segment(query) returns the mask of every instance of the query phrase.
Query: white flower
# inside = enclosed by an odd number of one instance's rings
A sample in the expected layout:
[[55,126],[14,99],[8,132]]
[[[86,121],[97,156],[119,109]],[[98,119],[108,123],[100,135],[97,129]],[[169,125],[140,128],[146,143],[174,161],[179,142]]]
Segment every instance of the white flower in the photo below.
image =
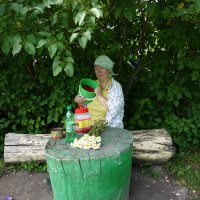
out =
[[99,142],[100,143],[101,141],[101,137],[99,136],[97,137],[96,138],[96,142]]
[[101,137],[90,136],[87,134],[84,135],[84,136],[79,139],[75,139],[73,143],[71,143],[71,147],[73,148],[77,147],[75,148],[88,149],[99,149],[101,144],[100,141],[101,143]]

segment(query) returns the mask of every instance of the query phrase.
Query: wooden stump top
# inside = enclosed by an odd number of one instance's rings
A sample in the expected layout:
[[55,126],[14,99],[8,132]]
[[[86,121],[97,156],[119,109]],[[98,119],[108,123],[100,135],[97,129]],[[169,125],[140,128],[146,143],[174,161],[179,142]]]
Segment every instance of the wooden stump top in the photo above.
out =
[[101,137],[102,140],[100,149],[96,150],[91,149],[87,150],[84,149],[74,148],[71,147],[69,141],[68,143],[64,137],[64,139],[55,141],[50,139],[47,144],[45,150],[46,155],[55,159],[62,160],[73,160],[80,159],[82,160],[97,159],[105,157],[118,156],[120,153],[129,149],[132,148],[133,142],[133,138],[132,134],[128,131],[124,129],[114,128],[107,128],[106,130],[102,132]]

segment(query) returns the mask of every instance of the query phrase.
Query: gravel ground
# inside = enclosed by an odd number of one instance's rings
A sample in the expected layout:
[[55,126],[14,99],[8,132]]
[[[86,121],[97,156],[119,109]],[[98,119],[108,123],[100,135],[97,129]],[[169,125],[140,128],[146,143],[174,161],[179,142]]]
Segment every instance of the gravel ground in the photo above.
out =
[[[159,177],[155,179],[149,174],[145,174],[141,172],[141,168],[135,166],[132,168],[132,172],[130,186],[130,196],[129,200],[191,200],[195,199],[195,195],[186,188],[179,185],[175,180],[169,179],[160,166],[154,166],[152,169],[158,171]],[[11,196],[13,200],[53,200],[53,195],[49,179],[48,173],[32,173],[24,171],[20,171],[13,173],[5,173],[0,179],[0,200],[4,200],[6,196]]]

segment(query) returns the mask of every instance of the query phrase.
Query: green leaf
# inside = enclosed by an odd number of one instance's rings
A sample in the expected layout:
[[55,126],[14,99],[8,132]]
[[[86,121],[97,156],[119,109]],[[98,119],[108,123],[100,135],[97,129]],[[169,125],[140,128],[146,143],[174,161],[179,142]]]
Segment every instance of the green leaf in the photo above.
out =
[[183,61],[179,61],[178,64],[178,70],[180,70],[184,69],[184,62]]
[[36,52],[35,47],[33,44],[28,41],[26,41],[24,47],[26,52],[31,55],[35,55]]
[[41,48],[45,43],[46,45],[46,40],[45,39],[41,39],[41,41],[40,39],[36,48]]
[[132,6],[131,6],[127,8],[126,8],[124,12],[124,16],[130,21],[132,20],[134,14],[134,10]]
[[91,40],[91,34],[90,30],[87,30],[87,31],[83,33],[83,38],[84,36],[87,40]]
[[87,38],[83,37],[82,37],[78,39],[79,45],[84,49],[86,46],[87,42]]
[[93,8],[92,7],[91,12],[95,17],[99,18],[103,16],[103,13],[101,9],[97,8]]
[[11,39],[11,45],[12,43],[14,47],[15,44],[19,44],[21,41],[22,40],[20,35],[18,34],[14,35]]
[[164,92],[162,91],[158,91],[157,96],[158,100],[161,100],[164,96]]
[[0,7],[0,16],[4,15],[6,10],[5,8],[5,4],[1,4]]
[[49,32],[44,31],[40,31],[39,34],[43,36],[50,37],[51,35],[51,33]]
[[64,44],[63,43],[59,41],[59,42],[56,43],[57,47],[59,51],[63,51],[64,47]]
[[43,51],[44,48],[42,47],[40,48],[38,48],[37,53],[39,55],[41,55]]
[[48,46],[48,51],[51,58],[53,58],[57,51],[57,47],[58,49],[57,44],[52,44]]
[[198,137],[198,132],[196,127],[191,129],[193,134],[194,134],[195,137]]
[[188,126],[184,126],[184,132],[188,133],[189,131],[189,127]]
[[61,58],[58,56],[57,55],[54,59],[53,63],[53,67],[57,67],[55,66],[60,65],[63,63],[59,60]]
[[63,13],[61,19],[60,20],[62,29],[63,28],[68,28],[68,14],[67,13]]
[[161,123],[161,119],[159,118],[155,118],[154,121],[158,123]]
[[186,97],[191,98],[192,98],[191,92],[187,90],[186,90],[183,92]]
[[56,76],[62,71],[62,62],[57,58],[59,57],[55,57],[53,64],[53,75]]
[[62,71],[62,67],[58,65],[59,66],[54,67],[53,70],[53,75],[56,76]]
[[200,1],[196,1],[195,4],[196,4],[195,7],[197,13],[200,13]]
[[52,117],[52,112],[49,112],[48,116],[47,117],[47,123],[48,125],[51,121],[52,123],[53,115]]
[[155,8],[156,4],[151,2],[148,2],[147,7],[147,11],[151,17],[152,15],[153,17],[154,11],[155,13]]
[[72,1],[72,9],[74,10],[76,6],[77,6],[79,2],[77,1]]
[[194,145],[199,144],[199,140],[195,138],[194,137],[193,142]]
[[2,46],[2,50],[5,55],[9,55],[8,54],[11,48],[9,42],[7,38],[5,41],[4,39],[4,42]]
[[17,34],[18,35],[14,35],[14,37],[12,39],[13,44],[13,48],[12,52],[13,56],[18,53],[19,53],[22,47],[21,43],[20,45],[21,40],[21,36]]
[[13,56],[18,53],[19,53],[22,47],[22,44],[21,44],[18,43],[14,44],[12,52]]
[[78,27],[74,29],[73,32],[73,33],[81,30],[81,27]]
[[74,59],[70,56],[66,58],[65,61],[69,63],[73,63],[74,65]]
[[176,100],[176,101],[173,102],[176,107],[178,107],[179,103],[180,102]]
[[84,19],[86,15],[86,11],[80,11],[82,12],[78,12],[76,15],[74,21],[76,25],[78,22],[79,26],[83,25]]
[[64,38],[64,32],[60,32],[56,34],[56,38],[59,40],[63,40]]
[[52,3],[55,4],[62,4],[63,2],[63,0],[52,0]]
[[182,93],[178,91],[177,91],[176,95],[178,100],[182,98]]
[[28,12],[30,8],[27,6],[23,7],[20,11],[20,14],[23,15],[24,15]]
[[14,117],[16,116],[12,113],[8,111],[8,113],[7,113],[9,118],[12,119],[16,118]]
[[92,4],[97,4],[99,1],[100,0],[91,0]]
[[10,9],[13,10],[18,14],[23,7],[23,5],[18,3],[13,3],[10,5]]
[[117,7],[115,10],[114,15],[116,20],[118,17],[119,17],[122,12],[122,8],[121,7]]
[[199,79],[199,73],[197,71],[193,71],[191,77],[192,75],[192,81],[195,81]]
[[44,7],[41,5],[37,5],[39,6],[36,6],[32,9],[34,9],[34,14],[39,15],[37,14],[42,14],[44,11]]
[[31,34],[30,34],[27,36],[27,40],[33,44],[36,44],[36,40],[35,35]]
[[72,63],[67,63],[64,69],[64,70],[70,78],[71,77],[72,77],[74,73],[74,68]]
[[72,54],[70,50],[66,50],[66,55],[70,57],[71,55],[72,57]]
[[70,42],[71,44],[74,40],[75,39],[78,37],[78,33],[73,33],[70,38]]
[[51,19],[51,26],[55,26],[53,25],[57,23],[57,14],[53,15],[53,17]]

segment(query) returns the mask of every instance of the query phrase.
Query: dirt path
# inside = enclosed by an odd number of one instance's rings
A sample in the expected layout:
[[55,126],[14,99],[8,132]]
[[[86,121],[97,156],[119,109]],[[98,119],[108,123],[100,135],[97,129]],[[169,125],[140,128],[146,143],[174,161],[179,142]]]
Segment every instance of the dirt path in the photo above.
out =
[[[169,180],[163,172],[161,167],[154,168],[159,172],[159,178],[155,179],[150,175],[142,173],[140,168],[136,167],[132,167],[132,171],[130,189],[130,200],[193,200],[194,196],[188,189],[180,186],[175,181]],[[18,171],[20,172],[4,174],[0,179],[0,200],[4,200],[6,196],[11,196],[15,200],[53,200],[53,196],[51,186],[50,186],[48,173],[31,173],[24,171]]]

